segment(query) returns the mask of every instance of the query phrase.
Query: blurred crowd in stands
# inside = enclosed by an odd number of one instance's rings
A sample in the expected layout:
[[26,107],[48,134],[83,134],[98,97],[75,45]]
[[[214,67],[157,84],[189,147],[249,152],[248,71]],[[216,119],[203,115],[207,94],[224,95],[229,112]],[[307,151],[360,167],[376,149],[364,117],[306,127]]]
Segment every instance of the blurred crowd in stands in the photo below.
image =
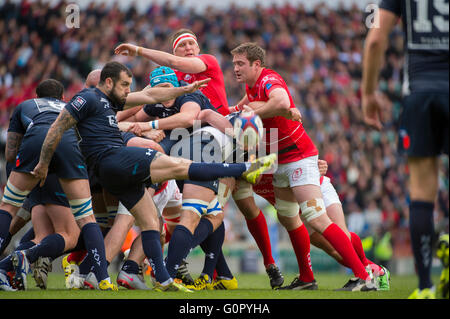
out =
[[[267,66],[279,72],[285,78],[296,105],[302,113],[305,128],[320,150],[320,157],[329,163],[328,175],[338,191],[346,213],[349,228],[363,236],[391,231],[394,246],[398,254],[409,254],[407,174],[408,168],[404,157],[397,154],[397,124],[401,108],[402,67],[404,58],[401,25],[397,26],[391,37],[381,77],[380,88],[385,109],[383,115],[384,129],[379,133],[363,125],[360,98],[361,68],[364,40],[367,30],[365,23],[366,13],[358,7],[331,9],[325,4],[316,5],[310,12],[300,5],[294,7],[284,3],[267,7],[242,8],[232,5],[226,10],[209,7],[200,14],[180,3],[151,4],[142,15],[133,5],[121,12],[118,5],[91,4],[80,12],[80,28],[68,28],[66,7],[70,3],[63,1],[54,6],[42,1],[23,1],[18,3],[7,0],[0,5],[0,106],[1,148],[3,153],[7,127],[11,112],[18,103],[34,96],[34,89],[40,80],[52,77],[62,82],[66,88],[65,99],[69,99],[82,88],[84,79],[90,70],[102,67],[107,61],[114,59],[127,64],[134,73],[133,90],[139,90],[148,84],[148,75],[156,65],[141,58],[114,56],[113,50],[119,43],[128,42],[147,47],[172,52],[168,36],[178,28],[189,28],[197,34],[202,52],[215,55],[222,66],[230,106],[238,102],[245,93],[244,87],[235,81],[230,53],[231,49],[243,42],[252,41],[259,43],[267,52]],[[448,181],[449,166],[447,157],[441,160],[440,190],[435,213],[437,230],[448,229],[449,189]],[[240,218],[229,220],[230,232],[229,239],[245,239],[235,224]],[[2,172],[1,185],[5,183],[3,154],[1,164]],[[230,212],[230,217],[239,215]]]

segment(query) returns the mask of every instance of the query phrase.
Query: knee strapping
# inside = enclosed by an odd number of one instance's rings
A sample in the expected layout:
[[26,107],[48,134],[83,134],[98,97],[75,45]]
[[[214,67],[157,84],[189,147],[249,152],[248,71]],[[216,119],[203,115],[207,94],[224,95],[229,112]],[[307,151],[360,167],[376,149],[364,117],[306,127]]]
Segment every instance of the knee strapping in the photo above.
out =
[[69,200],[69,204],[73,213],[75,220],[78,220],[89,216],[93,214],[92,203],[91,198],[87,198],[83,199]]
[[5,187],[4,194],[2,200],[3,202],[17,207],[21,207],[23,204],[26,198],[31,191],[30,190],[26,190],[24,191],[20,190],[10,183],[9,179]]
[[278,214],[282,216],[289,217],[295,217],[299,212],[299,206],[297,202],[295,202],[287,201],[276,198],[275,209],[276,209]]
[[302,212],[302,216],[307,222],[320,216],[326,212],[325,206],[324,202],[322,198],[316,198],[301,203],[300,208]]
[[108,225],[108,213],[94,213],[96,219],[97,225],[98,223],[100,227],[107,227]]

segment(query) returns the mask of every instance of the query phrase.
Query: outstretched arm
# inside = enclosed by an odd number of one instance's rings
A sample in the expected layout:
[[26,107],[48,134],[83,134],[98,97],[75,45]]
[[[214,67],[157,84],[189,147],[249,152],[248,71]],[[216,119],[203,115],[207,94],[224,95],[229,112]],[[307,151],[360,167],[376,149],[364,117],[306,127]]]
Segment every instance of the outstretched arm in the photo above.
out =
[[136,106],[147,104],[154,104],[167,101],[175,98],[184,94],[196,92],[199,89],[207,86],[207,84],[211,79],[209,78],[204,80],[194,82],[186,86],[169,88],[165,87],[152,87],[146,88],[140,91],[128,94],[125,104],[124,110]]
[[41,180],[41,186],[43,186],[48,172],[48,167],[55,151],[65,131],[66,131],[72,127],[76,124],[76,119],[65,109],[63,109],[55,121],[51,126],[47,133],[46,137],[42,145],[40,157],[39,162],[31,173],[33,175]]
[[133,56],[141,56],[150,60],[154,62],[159,65],[167,66],[180,71],[184,73],[195,73],[193,74],[204,72],[207,68],[206,64],[199,58],[195,57],[181,57],[161,51],[146,48],[134,45],[129,43],[121,44],[114,50],[115,54],[119,54]]

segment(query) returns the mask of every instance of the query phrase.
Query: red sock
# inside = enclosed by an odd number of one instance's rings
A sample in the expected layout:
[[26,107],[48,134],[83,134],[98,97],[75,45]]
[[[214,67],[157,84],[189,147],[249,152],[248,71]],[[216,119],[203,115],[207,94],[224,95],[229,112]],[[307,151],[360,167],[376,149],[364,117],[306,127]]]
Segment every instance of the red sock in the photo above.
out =
[[351,237],[351,242],[353,246],[355,251],[359,257],[361,261],[365,267],[369,265],[371,266],[372,270],[372,271],[377,272],[382,275],[384,272],[382,268],[368,259],[366,258],[365,254],[360,237],[355,233],[351,232],[350,231]]
[[246,219],[247,226],[250,232],[254,238],[262,254],[264,264],[266,267],[271,264],[276,264],[272,256],[271,246],[268,231],[266,220],[264,214],[260,211],[259,215],[255,218],[250,220]]
[[304,224],[296,229],[292,230],[288,232],[290,239],[294,249],[298,264],[300,273],[299,279],[304,282],[312,282],[314,279],[314,275],[312,269],[310,257],[310,240],[308,232]]
[[69,263],[73,262],[77,264],[80,264],[86,256],[87,252],[86,250],[78,250],[80,251],[75,251],[70,253],[67,258],[67,260]]
[[331,244],[342,257],[345,264],[349,265],[356,277],[366,280],[369,275],[368,274],[355,251],[349,239],[345,233],[335,224],[331,223],[325,230],[322,234]]
[[168,243],[170,241],[171,237],[171,233],[169,231],[166,223],[164,223],[165,235],[165,243]]

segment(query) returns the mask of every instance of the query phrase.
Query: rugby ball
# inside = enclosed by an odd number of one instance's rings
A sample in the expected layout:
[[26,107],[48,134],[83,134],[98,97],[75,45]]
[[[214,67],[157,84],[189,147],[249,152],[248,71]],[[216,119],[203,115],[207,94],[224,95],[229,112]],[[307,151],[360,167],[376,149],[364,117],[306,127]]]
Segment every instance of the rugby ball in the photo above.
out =
[[243,112],[236,119],[234,123],[234,136],[238,144],[242,149],[246,151],[256,149],[262,138],[264,133],[264,129],[262,121],[260,117],[251,113]]

